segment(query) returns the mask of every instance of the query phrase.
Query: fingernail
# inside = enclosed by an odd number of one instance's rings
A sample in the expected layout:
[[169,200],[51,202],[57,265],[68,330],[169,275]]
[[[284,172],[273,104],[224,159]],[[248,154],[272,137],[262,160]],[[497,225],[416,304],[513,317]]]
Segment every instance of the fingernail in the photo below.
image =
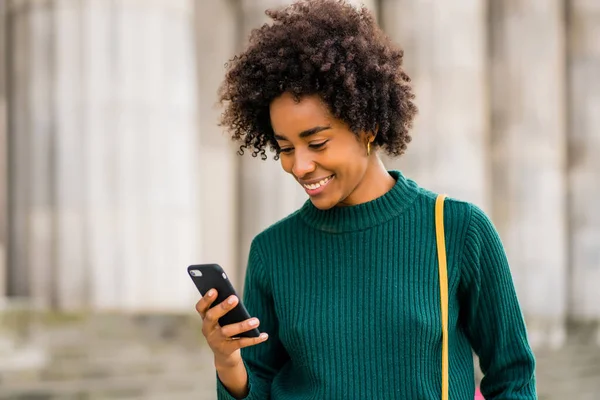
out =
[[250,320],[249,323],[250,326],[256,326],[258,324],[258,320],[254,319],[252,320]]
[[230,297],[227,302],[231,305],[232,304],[235,302],[235,297]]
[[268,334],[266,333],[261,333],[259,337],[262,340],[264,340],[268,338]]
[[208,291],[207,296],[210,297],[214,295],[214,290],[212,289]]

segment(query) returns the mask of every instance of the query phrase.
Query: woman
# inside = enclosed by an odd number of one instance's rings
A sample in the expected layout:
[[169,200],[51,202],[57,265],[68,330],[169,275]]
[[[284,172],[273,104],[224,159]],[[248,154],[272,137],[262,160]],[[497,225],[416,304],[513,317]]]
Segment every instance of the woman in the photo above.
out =
[[[267,146],[274,150],[284,170],[306,190],[309,198],[301,209],[266,229],[253,240],[249,256],[243,302],[254,318],[239,324],[220,327],[216,321],[238,303],[236,297],[211,308],[217,293],[208,294],[196,304],[207,342],[214,353],[219,399],[440,399],[441,349],[440,299],[433,210],[436,196],[396,171],[387,171],[377,153],[383,150],[393,157],[403,154],[410,140],[409,129],[416,112],[409,78],[401,68],[403,52],[391,44],[368,13],[335,0],[299,2],[280,11],[266,12],[275,22],[252,32],[249,47],[231,62],[220,95],[225,107],[222,122],[244,149],[265,158]],[[473,349],[478,355],[485,376],[480,388],[487,399],[535,399],[534,359],[502,244],[489,218],[477,206],[451,198],[444,203],[449,290],[450,399],[474,399]],[[236,334],[258,326],[265,334],[259,338],[230,339]]]

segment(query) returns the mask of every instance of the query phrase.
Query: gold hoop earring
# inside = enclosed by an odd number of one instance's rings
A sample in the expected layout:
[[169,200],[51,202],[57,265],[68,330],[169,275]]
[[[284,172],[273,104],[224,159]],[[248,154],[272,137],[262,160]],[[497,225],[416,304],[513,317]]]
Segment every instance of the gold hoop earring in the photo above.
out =
[[371,142],[368,142],[367,145],[367,156],[370,156],[371,150]]

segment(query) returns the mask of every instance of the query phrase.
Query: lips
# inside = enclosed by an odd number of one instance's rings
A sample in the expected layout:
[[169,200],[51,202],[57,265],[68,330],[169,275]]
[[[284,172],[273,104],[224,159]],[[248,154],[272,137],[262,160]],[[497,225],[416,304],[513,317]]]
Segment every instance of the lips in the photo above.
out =
[[335,175],[331,175],[314,182],[310,183],[301,183],[305,190],[309,196],[314,196],[319,194],[327,187],[330,182],[334,179]]

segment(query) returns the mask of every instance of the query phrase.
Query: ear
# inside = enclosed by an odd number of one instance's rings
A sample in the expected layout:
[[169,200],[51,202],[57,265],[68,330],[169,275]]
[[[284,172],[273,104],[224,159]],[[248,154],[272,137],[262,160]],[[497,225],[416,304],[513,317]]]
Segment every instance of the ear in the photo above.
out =
[[371,132],[369,132],[365,134],[365,141],[371,143],[373,143],[375,139],[376,136],[377,135]]
[[373,143],[377,134],[380,125],[376,125],[376,127],[375,131],[362,131],[358,134],[357,138],[359,142],[366,146],[368,142],[369,143]]
[[376,130],[372,131],[365,132],[366,137],[365,139],[369,142],[373,143],[378,133],[379,129],[379,124],[376,124],[375,129]]

